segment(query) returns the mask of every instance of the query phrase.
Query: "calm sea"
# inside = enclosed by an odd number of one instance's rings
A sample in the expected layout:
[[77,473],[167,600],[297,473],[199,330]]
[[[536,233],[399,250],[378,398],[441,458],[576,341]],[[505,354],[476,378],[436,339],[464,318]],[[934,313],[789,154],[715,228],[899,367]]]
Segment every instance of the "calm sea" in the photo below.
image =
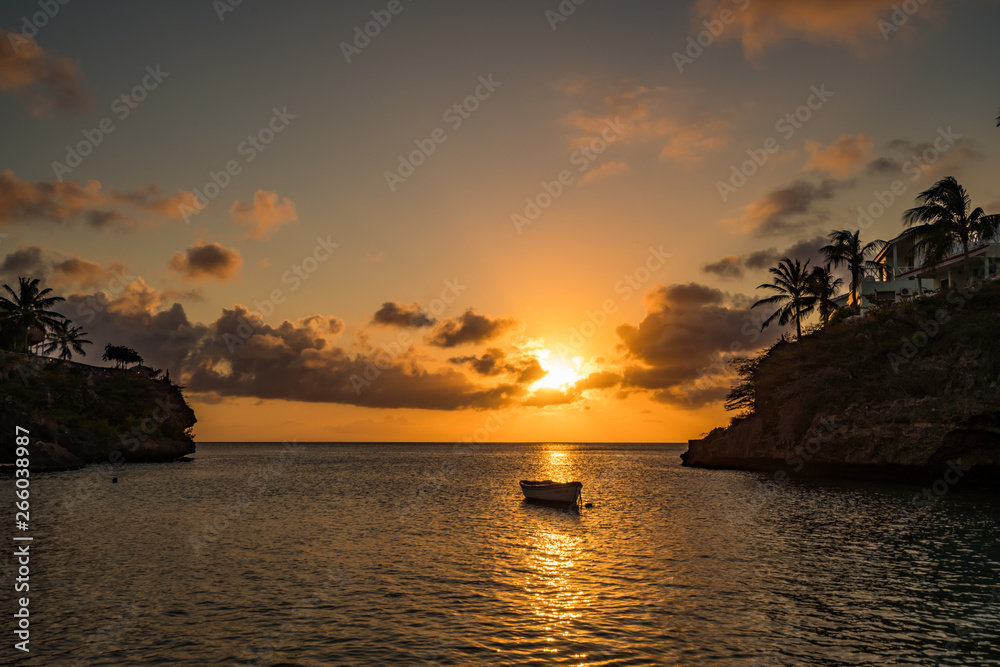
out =
[[[912,503],[920,488],[800,482],[766,486],[759,474],[681,468],[678,445],[487,444],[472,452],[441,444],[233,444],[201,444],[193,462],[119,467],[117,485],[97,469],[35,476],[32,489],[31,655],[16,656],[8,613],[0,662],[28,665],[857,665],[1000,665],[1000,499],[954,487],[934,502]],[[525,504],[516,481],[523,478],[581,480],[589,507],[576,512]],[[12,481],[4,479],[4,498],[12,497]]]

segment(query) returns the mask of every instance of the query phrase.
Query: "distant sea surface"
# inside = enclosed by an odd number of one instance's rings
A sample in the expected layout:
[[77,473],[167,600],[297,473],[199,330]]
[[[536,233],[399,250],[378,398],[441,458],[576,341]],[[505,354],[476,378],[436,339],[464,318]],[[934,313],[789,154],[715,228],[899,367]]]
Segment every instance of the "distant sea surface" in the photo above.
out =
[[[954,487],[939,498],[913,503],[919,487],[795,481],[769,486],[761,474],[681,468],[681,445],[575,444],[483,444],[474,452],[447,444],[199,444],[194,462],[119,466],[116,485],[97,468],[32,477],[31,655],[13,651],[11,615],[5,613],[3,663],[23,665],[775,665],[1000,665],[1000,498]],[[581,480],[588,507],[575,512],[524,503],[518,479]],[[2,482],[6,504],[14,485],[9,477]],[[15,596],[6,585],[5,605]]]

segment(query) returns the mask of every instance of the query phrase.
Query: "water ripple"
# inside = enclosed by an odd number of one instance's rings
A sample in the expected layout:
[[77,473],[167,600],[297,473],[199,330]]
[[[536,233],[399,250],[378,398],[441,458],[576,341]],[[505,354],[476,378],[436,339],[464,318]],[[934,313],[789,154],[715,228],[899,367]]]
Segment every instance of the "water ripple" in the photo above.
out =
[[[32,487],[39,511],[32,565],[33,653],[18,665],[433,665],[1000,665],[999,499],[957,490],[930,507],[914,507],[912,487],[790,483],[770,494],[757,474],[681,469],[676,446],[572,445],[488,445],[469,455],[446,445],[306,446],[289,458],[278,445],[202,445],[194,464],[124,466],[115,485],[101,483],[81,492],[81,472],[44,475]],[[580,479],[592,508],[577,513],[523,503],[516,481],[525,478]]]

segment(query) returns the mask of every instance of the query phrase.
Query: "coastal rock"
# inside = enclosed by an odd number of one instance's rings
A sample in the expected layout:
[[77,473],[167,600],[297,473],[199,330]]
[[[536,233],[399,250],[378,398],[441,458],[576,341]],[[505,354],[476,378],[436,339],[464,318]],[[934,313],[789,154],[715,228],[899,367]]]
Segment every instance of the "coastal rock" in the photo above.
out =
[[775,346],[756,368],[754,413],[734,420],[729,427],[716,429],[702,439],[692,440],[682,458],[686,466],[772,471],[783,470],[789,475],[927,480],[940,477],[955,466],[962,466],[964,480],[993,485],[1000,482],[1000,347],[995,340],[1000,327],[1000,283],[994,281],[975,288],[958,289],[904,304],[882,307],[866,316],[831,325],[797,343]]
[[37,471],[71,470],[80,468],[85,465],[83,460],[57,444],[41,441],[35,441],[30,448],[30,470]]
[[[0,423],[12,430],[16,426],[28,429],[31,445],[30,468],[34,470],[67,470],[98,462],[151,462],[176,460],[196,450],[190,430],[197,420],[178,387],[172,383],[151,378],[139,373],[0,351]],[[14,458],[14,438],[4,438],[0,463],[11,464]]]

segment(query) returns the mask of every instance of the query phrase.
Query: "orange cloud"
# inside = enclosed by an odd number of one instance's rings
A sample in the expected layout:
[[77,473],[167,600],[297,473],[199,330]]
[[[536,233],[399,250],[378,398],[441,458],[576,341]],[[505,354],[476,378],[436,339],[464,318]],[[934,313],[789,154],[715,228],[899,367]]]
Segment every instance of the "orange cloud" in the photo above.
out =
[[78,66],[73,60],[44,51],[33,39],[19,33],[0,28],[0,92],[13,94],[21,99],[31,116],[40,117],[55,109],[62,111],[82,111],[88,107],[87,99],[80,86]]
[[187,249],[184,253],[178,252],[173,255],[169,263],[169,267],[186,278],[193,279],[211,279],[227,282],[235,277],[243,262],[242,257],[238,250],[226,248],[216,243],[211,243],[202,241],[195,244]]
[[[703,112],[687,112],[679,108],[677,93],[664,87],[650,88],[628,82],[605,82],[586,78],[563,83],[559,88],[567,95],[580,98],[586,108],[576,109],[563,118],[563,122],[574,131],[570,141],[574,147],[586,146],[606,132],[611,123],[616,133],[615,142],[630,143],[663,143],[659,157],[687,164],[699,163],[706,154],[726,146],[729,122],[723,119],[707,117]],[[669,91],[673,94],[669,103],[666,95]]]
[[[702,20],[717,19],[724,10],[730,11],[734,17],[721,35],[724,40],[729,34],[739,34],[745,53],[752,59],[771,46],[779,45],[793,39],[803,39],[816,42],[834,42],[846,45],[862,55],[868,52],[873,44],[878,44],[884,41],[878,26],[880,19],[888,22],[899,0],[838,0],[834,2],[827,0],[739,0],[735,3],[730,0],[699,0],[696,6],[696,28],[703,29]],[[921,13],[933,12],[933,8],[922,4]]]
[[18,179],[10,169],[0,172],[0,225],[41,220],[58,223],[68,223],[82,221],[99,228],[111,227],[126,229],[135,226],[140,220],[133,214],[128,212],[129,207],[148,214],[175,219],[183,219],[181,207],[194,201],[193,193],[181,190],[170,196],[164,196],[162,188],[154,184],[123,193],[103,189],[100,182],[91,180],[83,184],[71,181],[38,182],[34,183]]
[[847,178],[866,166],[871,159],[874,142],[871,136],[862,133],[855,136],[845,134],[832,144],[826,146],[814,141],[807,141],[805,147],[810,156],[805,166],[806,171],[823,172],[841,178]]
[[631,169],[627,163],[619,161],[613,161],[602,165],[587,172],[581,180],[581,184],[589,183],[621,173],[627,172]]
[[683,164],[691,164],[699,162],[704,154],[722,148],[725,144],[724,135],[729,126],[727,121],[718,120],[700,124],[689,124],[679,128],[671,134],[666,144],[660,152],[660,157],[672,159]]
[[107,267],[79,257],[75,257],[54,264],[53,282],[56,286],[71,285],[76,285],[83,289],[93,289],[99,286],[106,286],[117,277],[122,277],[126,275],[126,268],[124,264],[114,263]]
[[259,190],[254,194],[253,203],[238,201],[234,202],[230,208],[230,215],[235,222],[246,230],[249,237],[258,240],[270,237],[281,226],[298,220],[297,212],[295,203],[287,197],[279,200],[277,193]]

